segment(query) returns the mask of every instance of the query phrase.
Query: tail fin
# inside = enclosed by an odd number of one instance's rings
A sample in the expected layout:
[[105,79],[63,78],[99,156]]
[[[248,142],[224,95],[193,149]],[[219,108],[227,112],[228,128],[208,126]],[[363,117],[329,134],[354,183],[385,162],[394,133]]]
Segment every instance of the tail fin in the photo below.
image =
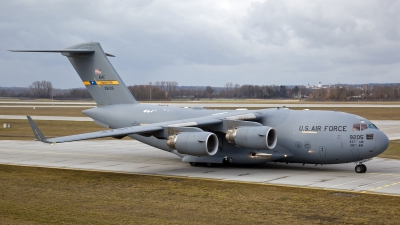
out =
[[106,56],[114,56],[104,52],[100,44],[96,42],[88,42],[71,46],[65,49],[59,50],[10,50],[14,52],[58,52],[67,57],[73,66],[91,95],[98,105],[127,104],[136,104],[138,103],[125,85],[116,71]]

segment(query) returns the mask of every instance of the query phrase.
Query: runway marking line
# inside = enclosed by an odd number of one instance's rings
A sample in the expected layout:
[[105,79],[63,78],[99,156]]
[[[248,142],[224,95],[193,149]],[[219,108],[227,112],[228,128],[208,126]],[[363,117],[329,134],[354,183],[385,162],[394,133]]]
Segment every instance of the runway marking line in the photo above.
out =
[[363,187],[369,186],[373,186],[373,185],[381,183],[388,182],[392,180],[396,179],[398,178],[391,178],[393,179],[389,179],[376,182],[368,184],[357,186],[359,187],[353,188],[355,189],[359,189]]
[[262,182],[238,181],[234,180],[230,180],[211,178],[193,177],[173,175],[151,174],[120,171],[115,171],[101,170],[93,169],[71,168],[62,167],[42,166],[34,165],[12,164],[8,164],[0,163],[0,164],[4,165],[23,166],[27,167],[44,168],[67,170],[87,171],[90,172],[108,173],[123,174],[129,174],[141,176],[163,177],[174,178],[193,180],[203,180],[223,182],[230,183],[251,184],[280,187],[303,188],[303,189],[320,190],[335,191],[349,193],[353,193],[375,195],[383,195],[387,196],[400,197],[400,194],[392,194],[372,192],[364,192],[366,191],[361,192],[352,190],[348,190],[332,188],[319,188],[307,186],[301,186],[285,184],[274,184]]
[[329,187],[332,188],[344,185],[353,183],[361,181],[367,180],[371,178],[380,177],[378,176],[382,176],[385,174],[379,174],[375,176],[371,176],[366,178],[355,180],[348,182],[344,183],[331,186]]
[[[398,184],[400,184],[400,182],[396,183],[394,183],[385,185],[382,187],[378,187],[369,189],[368,191],[372,191],[370,192],[377,190],[384,188],[385,188],[397,185]],[[365,191],[361,192],[363,193],[367,192]]]

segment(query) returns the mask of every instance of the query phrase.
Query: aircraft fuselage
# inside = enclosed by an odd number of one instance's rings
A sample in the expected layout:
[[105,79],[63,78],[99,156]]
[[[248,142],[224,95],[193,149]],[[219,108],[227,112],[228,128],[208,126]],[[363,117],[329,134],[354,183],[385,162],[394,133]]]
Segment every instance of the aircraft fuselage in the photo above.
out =
[[[219,141],[219,152],[213,156],[188,156],[182,161],[220,163],[224,158],[231,157],[232,163],[245,164],[254,164],[272,161],[296,163],[329,164],[355,162],[371,158],[380,154],[388,147],[389,142],[387,136],[373,125],[369,120],[355,115],[341,112],[312,110],[293,110],[286,108],[275,108],[260,110],[208,110],[200,108],[181,108],[164,105],[152,105],[139,104],[135,105],[117,105],[103,106],[83,111],[83,113],[91,117],[99,124],[113,128],[118,128],[177,120],[181,120],[207,116],[212,117],[219,117],[225,114],[229,116],[248,114],[256,117],[247,120],[255,121],[265,126],[273,127],[276,131],[277,137],[277,144],[273,150],[258,150],[242,148],[227,141],[224,133],[218,133],[207,127],[207,131],[216,133]],[[161,140],[154,137],[147,137],[140,135],[130,135],[131,137],[150,145],[167,151],[171,151],[165,144],[165,140]],[[270,154],[270,157],[250,157],[260,153]]]

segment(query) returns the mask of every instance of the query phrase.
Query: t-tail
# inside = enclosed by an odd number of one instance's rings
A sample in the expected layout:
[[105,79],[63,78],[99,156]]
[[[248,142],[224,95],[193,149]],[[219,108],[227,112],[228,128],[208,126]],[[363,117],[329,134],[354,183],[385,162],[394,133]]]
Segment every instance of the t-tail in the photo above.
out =
[[138,103],[121,79],[120,77],[106,56],[114,56],[104,52],[100,44],[96,42],[88,42],[71,46],[65,49],[59,50],[9,50],[13,52],[51,52],[60,53],[68,58],[71,63],[82,80],[83,83],[91,95],[98,105],[127,104],[136,104]]

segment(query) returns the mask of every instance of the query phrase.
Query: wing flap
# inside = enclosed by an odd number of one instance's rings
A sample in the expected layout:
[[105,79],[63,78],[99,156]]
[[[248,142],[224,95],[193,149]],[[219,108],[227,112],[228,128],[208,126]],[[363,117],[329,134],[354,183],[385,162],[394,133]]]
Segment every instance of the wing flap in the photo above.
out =
[[163,130],[163,128],[158,126],[131,126],[133,127],[128,127],[116,129],[107,130],[95,132],[79,134],[48,139],[44,142],[49,143],[58,143],[75,141],[82,140],[94,139],[98,138],[111,137],[116,137],[125,136],[131,134],[147,133],[152,132]]

